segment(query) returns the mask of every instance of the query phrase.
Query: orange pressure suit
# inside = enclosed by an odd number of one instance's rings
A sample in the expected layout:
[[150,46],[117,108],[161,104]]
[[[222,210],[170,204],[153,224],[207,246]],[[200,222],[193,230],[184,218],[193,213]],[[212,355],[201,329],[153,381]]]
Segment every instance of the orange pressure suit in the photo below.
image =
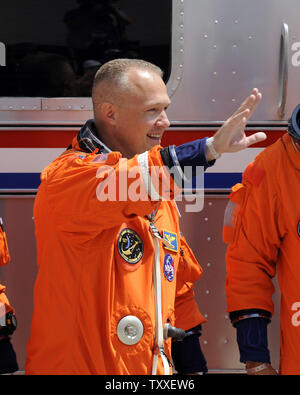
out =
[[[160,169],[163,165],[160,153],[161,146],[128,160],[120,160],[121,154],[117,152],[102,154],[81,152],[75,137],[72,147],[43,170],[34,209],[39,270],[34,293],[35,302],[31,333],[27,349],[26,374],[149,374],[153,373],[166,374],[166,355],[170,361],[171,340],[162,340],[162,330],[167,322],[185,330],[192,328],[205,321],[198,308],[193,296],[193,283],[201,276],[201,269],[184,239],[180,237],[177,209],[173,200],[155,200],[142,181],[152,168]],[[149,215],[156,212],[154,224],[159,231],[172,245],[164,246],[163,242],[151,233]],[[137,181],[140,186],[137,190],[141,197],[135,201],[118,194],[136,189]],[[125,180],[123,175],[132,170],[136,177]],[[112,200],[101,201],[106,192]],[[128,183],[122,191],[121,182]]]
[[299,149],[289,135],[285,134],[281,139],[258,155],[254,161],[248,166],[243,175],[242,184],[235,185],[230,196],[231,201],[225,213],[224,239],[228,244],[226,257],[227,269],[226,285],[228,310],[230,312],[248,309],[261,309],[273,313],[272,295],[274,291],[272,280],[277,270],[280,289],[282,294],[280,311],[281,319],[281,355],[280,370],[281,374],[300,374],[300,222],[300,154]]

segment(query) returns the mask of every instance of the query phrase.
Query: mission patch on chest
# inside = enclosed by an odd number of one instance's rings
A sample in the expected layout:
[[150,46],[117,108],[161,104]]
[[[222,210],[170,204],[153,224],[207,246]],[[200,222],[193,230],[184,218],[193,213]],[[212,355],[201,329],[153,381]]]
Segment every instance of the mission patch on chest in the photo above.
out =
[[136,264],[142,258],[144,249],[143,242],[141,238],[138,233],[131,229],[126,228],[121,231],[118,240],[118,250],[122,258],[127,262],[131,264]]

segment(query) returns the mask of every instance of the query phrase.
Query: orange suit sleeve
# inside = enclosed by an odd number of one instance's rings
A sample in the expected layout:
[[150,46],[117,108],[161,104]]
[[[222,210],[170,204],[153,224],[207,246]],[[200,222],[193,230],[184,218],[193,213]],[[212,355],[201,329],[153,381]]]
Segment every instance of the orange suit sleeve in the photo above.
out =
[[243,183],[234,186],[225,212],[223,234],[223,239],[228,245],[226,253],[226,288],[227,306],[229,312],[239,310],[257,308],[266,310],[273,314],[274,308],[272,298],[274,291],[272,280],[276,273],[277,252],[280,245],[280,240],[283,235],[280,231],[280,209],[278,199],[272,181],[260,160],[250,164],[245,171],[243,177]]
[[1,318],[4,314],[9,312],[12,311],[14,312],[14,310],[10,304],[10,303],[5,293],[6,287],[0,283],[0,321],[1,323]]
[[[101,229],[109,228],[131,219],[135,216],[144,216],[151,213],[157,206],[163,194],[170,191],[170,199],[173,199],[173,191],[174,183],[168,172],[163,170],[164,166],[160,153],[160,147],[155,147],[147,152],[129,159],[122,158],[121,153],[113,152],[105,156],[91,154],[83,155],[71,153],[59,158],[44,170],[41,177],[43,182],[40,188],[45,188],[48,207],[43,209],[52,210],[56,218],[56,224],[59,230],[73,234],[77,232],[83,233],[83,227],[87,235],[99,231],[99,222],[101,217]],[[167,191],[162,188],[166,187]]]
[[195,257],[185,238],[181,235],[180,244],[180,258],[177,273],[177,280],[175,304],[175,326],[186,330],[190,329],[206,321],[202,314],[200,313],[197,302],[194,297],[194,283],[202,276],[202,269]]
[[6,234],[3,229],[2,225],[2,221],[0,217],[0,266],[5,265],[10,261],[10,256],[7,241]]

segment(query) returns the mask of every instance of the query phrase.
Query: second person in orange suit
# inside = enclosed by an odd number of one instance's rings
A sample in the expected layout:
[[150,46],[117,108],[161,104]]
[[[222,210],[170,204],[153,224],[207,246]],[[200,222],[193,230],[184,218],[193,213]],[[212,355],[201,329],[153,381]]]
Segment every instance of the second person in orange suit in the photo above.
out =
[[300,249],[300,184],[299,180],[300,164],[300,132],[299,125],[293,124],[298,133],[293,130],[292,121],[297,122],[298,106],[291,119],[288,133],[260,153],[244,172],[242,183],[234,186],[225,215],[224,232],[224,240],[229,244],[226,255],[227,273],[226,285],[228,308],[232,322],[237,330],[237,336],[242,362],[246,363],[247,374],[276,374],[271,364],[267,335],[267,326],[271,319],[274,311],[272,296],[274,289],[272,281],[277,271],[281,295],[280,318],[281,325],[280,360],[280,374],[300,374],[300,263],[299,259]]

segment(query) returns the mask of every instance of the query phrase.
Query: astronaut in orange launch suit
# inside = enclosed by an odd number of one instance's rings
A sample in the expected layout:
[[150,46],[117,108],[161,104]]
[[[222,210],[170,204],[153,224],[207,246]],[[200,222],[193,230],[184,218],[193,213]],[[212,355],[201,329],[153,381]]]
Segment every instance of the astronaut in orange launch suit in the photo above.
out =
[[[204,320],[194,299],[193,284],[200,276],[202,270],[180,232],[178,213],[173,199],[178,192],[184,166],[211,166],[219,153],[236,151],[264,138],[261,134],[245,137],[244,126],[262,97],[255,89],[237,111],[211,139],[200,140],[177,147],[162,148],[159,144],[163,133],[170,124],[165,111],[170,103],[160,69],[144,61],[120,59],[109,62],[101,67],[95,77],[93,92],[94,119],[87,122],[67,150],[43,170],[34,208],[39,269],[34,290],[34,311],[30,337],[27,347],[26,374],[171,374],[171,330],[183,333],[187,338],[196,337],[195,349],[199,351],[191,367],[180,361],[175,368],[181,372],[193,373],[205,370],[200,350],[197,332]],[[176,360],[184,359],[184,353],[177,350]],[[178,163],[176,175],[168,170]],[[239,139],[232,143],[237,134]]]
[[300,374],[300,293],[299,262],[300,240],[300,194],[299,183],[300,161],[300,129],[296,122],[300,106],[297,106],[289,123],[289,132],[259,154],[244,172],[242,183],[233,187],[225,214],[223,235],[228,247],[226,255],[227,271],[226,285],[228,309],[233,324],[237,329],[237,336],[241,357],[241,362],[245,362],[249,374],[274,374],[267,343],[267,325],[270,321],[274,311],[272,296],[274,289],[272,281],[277,271],[281,295],[280,320],[281,324],[280,361],[280,374]]

